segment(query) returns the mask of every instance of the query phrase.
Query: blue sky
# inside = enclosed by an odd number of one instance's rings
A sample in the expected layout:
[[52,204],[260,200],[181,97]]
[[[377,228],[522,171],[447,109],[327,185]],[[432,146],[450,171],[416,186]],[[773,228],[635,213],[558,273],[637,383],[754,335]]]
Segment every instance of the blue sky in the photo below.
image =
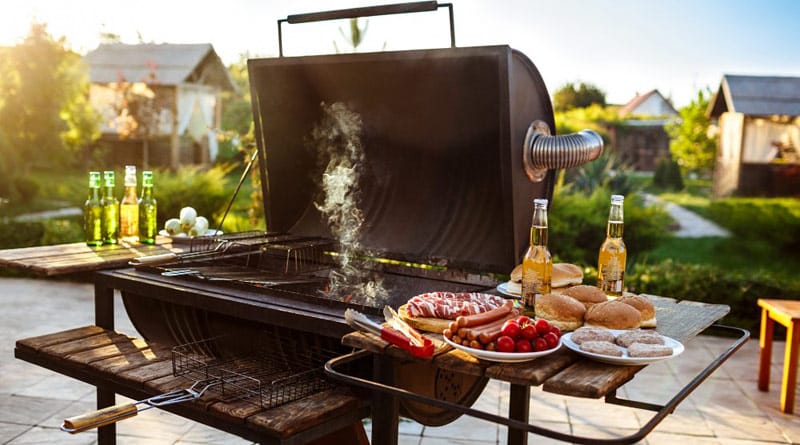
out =
[[[566,82],[591,82],[605,91],[611,103],[625,103],[637,93],[657,88],[680,106],[688,104],[700,89],[716,89],[723,73],[800,76],[800,1],[772,0],[454,0],[456,33],[458,46],[508,44],[526,54],[540,70],[551,93]],[[268,56],[277,55],[276,20],[288,14],[387,3],[391,1],[341,0],[296,0],[159,1],[83,0],[75,3],[61,0],[5,0],[0,8],[0,44],[12,44],[26,34],[32,20],[45,21],[54,37],[65,36],[76,51],[85,52],[97,46],[100,31],[119,33],[125,42],[136,43],[139,33],[145,41],[179,43],[211,42],[226,63],[237,60],[241,53]],[[370,18],[364,49],[369,50],[392,50],[448,46],[447,14],[442,9],[438,12]],[[338,32],[341,22],[286,26],[284,38],[287,56],[333,52],[333,39],[343,43]]]

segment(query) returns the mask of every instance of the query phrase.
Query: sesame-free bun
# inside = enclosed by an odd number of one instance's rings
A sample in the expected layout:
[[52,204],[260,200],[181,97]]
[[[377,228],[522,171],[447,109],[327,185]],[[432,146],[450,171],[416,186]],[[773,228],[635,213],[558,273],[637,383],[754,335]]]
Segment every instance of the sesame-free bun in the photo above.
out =
[[634,294],[626,294],[616,299],[618,301],[630,305],[639,311],[641,316],[641,327],[646,328],[651,328],[656,327],[656,315],[653,303],[647,298],[643,296]]
[[535,306],[535,315],[537,319],[541,318],[546,320],[552,325],[556,326],[562,331],[572,331],[582,326],[585,310],[584,305],[575,299],[565,295],[551,293],[540,296],[536,301]]
[[608,298],[604,292],[595,286],[585,285],[576,285],[578,286],[573,286],[563,289],[554,289],[554,291],[571,297],[577,300],[583,304],[587,310],[594,305],[608,301]]
[[582,269],[576,265],[569,263],[555,263],[553,266],[551,278],[551,288],[561,288],[566,286],[582,284],[584,275]]
[[[556,263],[552,265],[551,288],[555,289],[583,283],[583,272],[581,268],[573,264],[567,263]],[[506,285],[509,292],[516,294],[521,294],[521,287],[523,268],[522,264],[518,264],[512,271],[510,275],[510,279]]]
[[586,326],[603,327],[609,329],[632,329],[639,328],[641,323],[641,315],[639,311],[632,306],[616,300],[611,300],[606,302],[594,305],[586,311],[585,318],[585,322]]
[[454,320],[426,317],[411,317],[408,313],[406,303],[398,308],[398,315],[410,325],[416,329],[428,332],[438,333],[440,334],[449,327],[449,324]]
[[523,265],[519,263],[512,271],[510,275],[510,282],[519,283],[522,281]]

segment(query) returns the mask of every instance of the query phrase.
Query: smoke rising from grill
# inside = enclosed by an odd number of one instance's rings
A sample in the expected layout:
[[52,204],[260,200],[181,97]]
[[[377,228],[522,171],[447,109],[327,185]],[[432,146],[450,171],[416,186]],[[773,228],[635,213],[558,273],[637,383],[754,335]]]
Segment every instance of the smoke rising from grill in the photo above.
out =
[[381,304],[389,297],[380,278],[370,278],[368,272],[362,266],[364,262],[361,258],[367,255],[360,243],[360,231],[364,221],[363,213],[359,207],[359,196],[358,187],[360,172],[364,162],[364,154],[360,136],[362,127],[362,122],[360,116],[339,102],[328,105],[322,102],[323,119],[314,129],[312,135],[321,162],[325,167],[322,177],[321,187],[324,194],[320,202],[315,202],[316,208],[327,218],[332,235],[340,242],[340,250],[337,260],[341,269],[330,271],[330,293],[344,297],[350,295],[364,304],[372,305]]

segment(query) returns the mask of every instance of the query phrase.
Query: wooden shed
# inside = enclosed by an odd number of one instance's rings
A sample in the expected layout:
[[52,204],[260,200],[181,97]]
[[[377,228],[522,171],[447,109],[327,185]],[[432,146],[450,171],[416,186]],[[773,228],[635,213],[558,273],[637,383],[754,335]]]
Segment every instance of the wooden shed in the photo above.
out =
[[110,155],[115,163],[132,163],[144,166],[167,166],[175,168],[183,164],[208,164],[215,159],[217,152],[215,129],[219,129],[221,118],[221,92],[235,90],[236,86],[211,44],[130,44],[113,43],[101,45],[87,54],[85,59],[90,69],[90,101],[102,116],[102,138],[111,149]]
[[713,119],[717,120],[719,129],[719,145],[716,155],[713,189],[714,196],[719,197],[732,195],[745,196],[800,196],[800,77],[724,75],[718,90],[711,99],[707,114]]
[[613,147],[622,162],[638,171],[654,171],[658,162],[663,159],[671,159],[670,149],[669,151],[670,139],[663,127],[677,117],[678,113],[672,105],[656,88],[643,94],[638,94],[631,101],[619,108],[618,115],[627,119],[611,127],[610,132]]

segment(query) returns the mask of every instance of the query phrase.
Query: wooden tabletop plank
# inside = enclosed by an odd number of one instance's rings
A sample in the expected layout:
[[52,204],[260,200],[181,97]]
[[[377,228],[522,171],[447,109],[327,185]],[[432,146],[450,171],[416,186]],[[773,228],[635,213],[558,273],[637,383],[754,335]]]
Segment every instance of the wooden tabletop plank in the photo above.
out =
[[172,357],[170,348],[164,347],[157,345],[150,345],[147,348],[139,349],[133,352],[94,361],[90,363],[90,367],[98,371],[106,373],[116,374],[153,363],[161,361],[171,360]]
[[124,342],[129,340],[129,336],[112,331],[105,330],[98,334],[91,336],[66,342],[48,346],[41,348],[40,352],[62,358],[67,355],[83,351],[90,350],[120,342]]
[[104,329],[94,325],[90,325],[72,329],[65,331],[17,340],[16,345],[17,348],[26,349],[33,351],[38,351],[44,347],[50,346],[73,341],[96,335],[106,331]]
[[166,237],[157,237],[156,245],[141,244],[137,242],[124,240],[116,245],[108,245],[93,247],[88,246],[84,243],[78,243],[0,250],[0,266],[31,272],[46,276],[51,276],[79,272],[84,272],[125,267],[131,259],[142,256],[161,254],[171,252],[178,253],[188,251],[190,244],[172,244],[171,239]]
[[147,387],[147,383],[154,380],[173,375],[173,366],[171,360],[165,360],[145,364],[120,371],[115,374],[118,379],[129,383],[133,383],[142,388]]
[[137,353],[149,349],[149,345],[142,339],[129,339],[129,341],[119,341],[108,345],[74,353],[69,354],[64,357],[67,360],[77,363],[85,364],[89,365],[96,361],[107,360],[107,359],[121,356],[132,353]]
[[576,354],[562,347],[562,349],[539,359],[533,361],[513,364],[493,364],[487,367],[485,371],[486,377],[492,378],[516,384],[538,386],[554,375],[576,362],[579,358]]
[[354,413],[362,403],[349,389],[342,387],[336,389],[320,392],[299,400],[267,410],[247,418],[247,423],[265,431],[277,437],[286,438],[306,429],[316,426],[337,417]]

